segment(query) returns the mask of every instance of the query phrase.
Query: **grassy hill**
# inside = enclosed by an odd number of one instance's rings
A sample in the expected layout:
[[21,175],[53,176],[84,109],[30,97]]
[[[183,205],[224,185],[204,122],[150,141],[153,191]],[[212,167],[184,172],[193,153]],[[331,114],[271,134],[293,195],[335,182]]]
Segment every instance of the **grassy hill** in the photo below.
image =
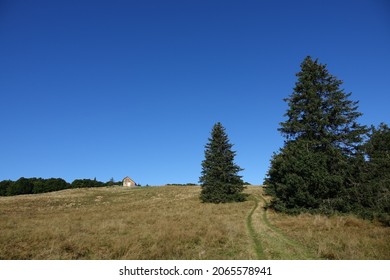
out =
[[352,216],[343,216],[327,217],[315,215],[288,216],[266,211],[262,208],[266,199],[260,187],[250,187],[245,191],[250,194],[248,201],[242,203],[220,204],[203,204],[198,200],[200,188],[192,186],[187,187],[170,186],[130,189],[118,187],[65,190],[51,193],[10,197],[0,197],[0,259],[316,259],[320,258],[333,259],[390,259],[390,229]]

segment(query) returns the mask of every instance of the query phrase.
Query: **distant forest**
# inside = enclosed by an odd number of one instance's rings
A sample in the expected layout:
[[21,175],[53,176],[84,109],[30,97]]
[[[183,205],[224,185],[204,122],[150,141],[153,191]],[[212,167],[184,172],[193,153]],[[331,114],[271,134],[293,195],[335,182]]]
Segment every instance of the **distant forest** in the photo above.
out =
[[0,196],[9,196],[25,194],[35,194],[56,191],[67,189],[82,188],[102,187],[109,186],[118,185],[122,182],[116,182],[112,179],[105,183],[105,182],[98,181],[95,179],[77,179],[70,183],[66,182],[64,179],[58,178],[51,178],[47,179],[39,178],[26,178],[22,177],[16,181],[9,180],[5,180],[0,182]]

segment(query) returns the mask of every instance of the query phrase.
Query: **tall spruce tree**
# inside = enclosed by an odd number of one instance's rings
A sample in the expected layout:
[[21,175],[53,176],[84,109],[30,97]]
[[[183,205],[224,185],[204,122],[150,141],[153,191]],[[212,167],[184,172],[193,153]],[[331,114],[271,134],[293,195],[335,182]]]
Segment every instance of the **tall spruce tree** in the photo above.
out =
[[329,73],[326,66],[308,56],[304,60],[301,65],[301,70],[297,75],[298,79],[293,92],[289,97],[285,99],[289,107],[285,115],[288,119],[281,123],[279,130],[286,139],[285,145],[278,154],[274,154],[265,184],[269,185],[268,192],[274,196],[274,207],[280,210],[296,212],[305,209],[319,209],[325,212],[337,210],[342,211],[350,211],[352,206],[345,201],[354,192],[350,190],[357,187],[359,182],[352,174],[356,173],[357,160],[362,158],[361,148],[362,142],[367,131],[366,127],[359,124],[356,120],[362,115],[357,110],[357,102],[349,100],[350,94],[341,89],[342,81]]
[[202,163],[202,169],[201,176],[199,180],[202,188],[200,198],[204,202],[208,202],[219,203],[235,201],[242,201],[246,199],[242,192],[244,188],[243,182],[238,174],[238,172],[242,170],[238,165],[234,163],[235,152],[231,150],[233,145],[229,143],[228,137],[222,124],[218,122],[214,126],[211,133],[211,137],[205,147],[205,158]]
[[311,57],[307,56],[301,65],[301,71],[296,74],[298,80],[295,86],[294,91],[288,98],[284,99],[288,104],[289,108],[285,115],[288,119],[284,122],[280,123],[281,127],[279,131],[289,140],[303,139],[315,142],[319,145],[318,148],[325,149],[331,146],[340,150],[346,155],[354,155],[360,149],[363,137],[368,131],[366,127],[358,124],[357,120],[362,114],[356,110],[358,102],[349,100],[351,93],[346,93],[340,88],[342,82],[328,72],[327,66],[319,63],[317,59],[313,61]]

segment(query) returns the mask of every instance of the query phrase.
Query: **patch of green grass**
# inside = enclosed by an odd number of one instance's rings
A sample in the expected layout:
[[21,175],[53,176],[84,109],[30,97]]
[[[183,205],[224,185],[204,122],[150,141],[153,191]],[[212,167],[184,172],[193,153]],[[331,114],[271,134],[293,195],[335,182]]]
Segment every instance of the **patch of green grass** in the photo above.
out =
[[260,238],[253,225],[253,217],[252,217],[254,212],[258,207],[258,201],[255,197],[251,197],[254,202],[254,206],[247,217],[246,221],[249,234],[252,239],[254,244],[254,248],[256,253],[257,259],[265,259],[265,256],[262,244]]

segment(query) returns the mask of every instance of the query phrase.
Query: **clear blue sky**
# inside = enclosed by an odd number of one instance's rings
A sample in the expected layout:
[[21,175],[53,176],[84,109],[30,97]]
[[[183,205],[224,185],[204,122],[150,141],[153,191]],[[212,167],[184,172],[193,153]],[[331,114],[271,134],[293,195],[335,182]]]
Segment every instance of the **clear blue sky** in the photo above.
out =
[[213,124],[219,121],[224,125],[237,153],[236,163],[245,169],[241,174],[245,180],[255,184],[261,184],[267,172],[271,155],[283,145],[283,139],[277,130],[287,108],[283,99],[292,92],[300,64],[307,54],[327,64],[330,72],[345,82],[343,86],[346,92],[352,92],[352,100],[360,100],[359,110],[364,114],[360,122],[367,125],[390,121],[390,2],[385,0],[317,1],[248,1],[244,0],[228,1],[199,0],[187,1],[107,1],[38,1],[0,0],[0,180],[23,177],[61,177],[70,182],[77,178],[95,178],[106,182],[112,177],[117,181],[128,175],[141,184],[157,185],[169,183],[198,182],[205,145]]

